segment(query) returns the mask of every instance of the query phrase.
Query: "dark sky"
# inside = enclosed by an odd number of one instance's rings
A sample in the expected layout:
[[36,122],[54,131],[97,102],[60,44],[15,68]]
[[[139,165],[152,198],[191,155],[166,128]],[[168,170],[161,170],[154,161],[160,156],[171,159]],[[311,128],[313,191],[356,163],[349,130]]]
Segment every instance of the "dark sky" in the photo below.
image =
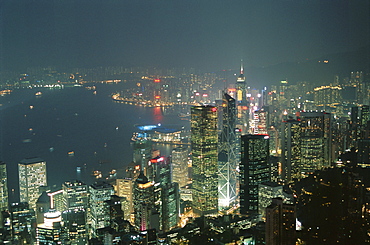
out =
[[88,0],[0,0],[1,51],[0,68],[17,70],[35,66],[59,66],[80,67],[115,66],[193,67],[210,70],[234,68],[238,66],[242,58],[246,66],[265,66],[287,61],[300,61],[310,58],[315,58],[326,54],[351,50],[369,44],[370,0],[245,0],[241,1],[225,0],[165,0]]

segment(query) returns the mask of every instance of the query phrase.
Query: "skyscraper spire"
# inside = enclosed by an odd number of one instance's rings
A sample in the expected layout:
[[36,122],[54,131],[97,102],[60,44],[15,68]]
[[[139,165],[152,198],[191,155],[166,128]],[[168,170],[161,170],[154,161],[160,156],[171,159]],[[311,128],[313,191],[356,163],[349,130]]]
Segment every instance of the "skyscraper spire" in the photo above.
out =
[[241,58],[241,63],[240,74],[244,74],[243,61]]

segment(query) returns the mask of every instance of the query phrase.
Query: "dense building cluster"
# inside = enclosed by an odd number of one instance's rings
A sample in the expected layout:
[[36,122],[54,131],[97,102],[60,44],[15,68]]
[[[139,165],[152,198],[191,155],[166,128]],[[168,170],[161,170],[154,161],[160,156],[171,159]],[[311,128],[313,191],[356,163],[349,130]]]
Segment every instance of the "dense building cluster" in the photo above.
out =
[[[315,244],[361,244],[370,243],[370,181],[368,172],[370,168],[370,77],[362,72],[353,72],[348,79],[336,77],[332,83],[316,86],[307,82],[290,83],[284,80],[269,89],[256,90],[249,87],[242,67],[235,84],[224,85],[219,89],[215,89],[215,84],[223,78],[215,74],[198,75],[184,71],[148,72],[114,68],[104,70],[113,81],[136,81],[135,85],[125,91],[120,91],[116,100],[142,102],[155,101],[160,105],[167,106],[171,103],[180,103],[190,110],[183,115],[190,121],[190,135],[184,136],[181,130],[168,131],[151,127],[149,132],[143,129],[134,136],[132,161],[127,167],[125,176],[88,185],[79,180],[67,180],[59,187],[48,187],[47,182],[46,162],[39,158],[27,158],[18,163],[20,203],[9,203],[8,198],[6,164],[0,164],[0,206],[2,213],[0,224],[2,241],[11,244],[260,244],[274,245]],[[60,83],[82,84],[90,77],[100,78],[101,73],[76,71]],[[175,143],[170,156],[164,156],[153,146],[160,139],[169,139],[160,141]],[[29,84],[27,76],[23,76],[19,83]],[[48,75],[51,70],[43,70]]]

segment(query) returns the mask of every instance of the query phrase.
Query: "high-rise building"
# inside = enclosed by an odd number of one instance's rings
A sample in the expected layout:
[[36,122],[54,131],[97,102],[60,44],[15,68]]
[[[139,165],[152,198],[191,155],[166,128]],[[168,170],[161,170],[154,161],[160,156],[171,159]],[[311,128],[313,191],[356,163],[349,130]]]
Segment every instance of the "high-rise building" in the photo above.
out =
[[64,224],[63,226],[65,230],[65,236],[67,240],[68,241],[73,245],[82,245],[87,244],[86,213],[86,212],[87,211],[75,209],[77,210],[67,210],[62,213],[62,220]]
[[237,191],[238,175],[237,171],[239,163],[240,155],[239,138],[236,132],[237,128],[236,127],[237,115],[235,99],[226,93],[224,93],[222,103],[222,116],[221,133],[219,137],[218,152],[219,184],[218,188],[219,190],[219,206],[224,208],[229,207],[232,203],[236,201],[237,195]]
[[282,122],[281,139],[281,159],[282,167],[281,172],[282,180],[286,183],[290,182],[294,178],[298,178],[300,174],[299,173],[299,168],[301,159],[300,134],[300,121],[289,119],[287,120]]
[[145,170],[146,165],[148,161],[152,158],[152,142],[148,139],[145,137],[139,139],[133,143],[133,160],[136,165],[140,165],[140,169],[143,170]]
[[64,203],[66,210],[87,210],[88,204],[88,186],[84,183],[83,182],[78,180],[73,180],[75,181],[67,181],[63,183],[62,187],[63,189]]
[[178,226],[178,224],[180,216],[180,203],[179,188],[178,183],[174,182],[176,183],[170,183],[163,186],[162,185],[161,198],[161,216],[162,230],[166,232]]
[[30,208],[35,209],[37,200],[40,195],[40,186],[46,186],[47,184],[46,166],[46,162],[39,158],[26,158],[19,162],[18,165],[19,180],[20,200],[22,202],[27,202]]
[[266,208],[266,245],[296,245],[296,209],[295,205],[291,204],[284,204],[282,198],[274,198],[271,205]]
[[269,159],[269,135],[250,135],[243,135],[241,138],[241,152],[240,175],[240,213],[242,214],[257,213],[258,209],[258,185],[262,183],[270,181],[270,177],[271,173]]
[[151,228],[151,216],[154,209],[154,182],[148,180],[148,178],[144,175],[142,170],[139,175],[134,184],[134,206],[135,226],[141,231],[143,231]]
[[202,216],[202,215],[215,214],[218,210],[218,146],[217,117],[217,107],[206,105],[208,106],[195,106],[191,108],[191,143],[193,179],[192,187],[193,203],[193,209],[195,214]]
[[90,236],[94,237],[98,229],[106,227],[110,225],[110,218],[105,211],[105,206],[104,208],[105,201],[110,200],[114,192],[113,186],[105,182],[99,182],[89,186],[89,194],[90,192],[89,201],[90,211],[88,214],[88,222],[90,225]]
[[31,242],[35,236],[35,225],[36,227],[35,211],[32,209],[30,209],[28,203],[22,202],[24,203],[12,203],[10,206],[11,228],[12,232],[12,236],[14,240],[20,241],[25,244],[31,244]]
[[0,162],[0,209],[1,211],[4,210],[8,209],[8,195],[7,178],[7,172],[6,163],[2,162]]
[[39,245],[60,244],[62,244],[64,238],[62,234],[63,230],[61,224],[61,220],[62,220],[60,212],[55,210],[56,209],[50,209],[49,211],[44,214],[44,221],[43,223],[38,225],[36,229],[36,244]]
[[238,127],[242,132],[242,134],[248,134],[249,132],[249,104],[247,98],[247,92],[246,79],[244,75],[243,63],[240,70],[240,74],[237,79],[236,86],[236,90],[237,112],[237,123]]
[[312,172],[326,167],[330,167],[332,163],[332,155],[331,148],[332,144],[331,125],[331,114],[324,112],[300,112],[299,116],[301,132],[300,133],[301,160],[300,165],[297,172],[302,176]]
[[133,180],[129,178],[124,178],[126,179],[116,179],[116,184],[114,185],[115,193],[117,196],[125,198],[127,200],[125,201],[126,205],[124,215],[125,220],[131,220],[131,215],[133,212],[133,186],[134,182]]
[[172,181],[178,183],[180,188],[186,185],[187,185],[188,179],[189,178],[188,173],[188,151],[187,147],[177,147],[172,150],[171,164],[172,168]]

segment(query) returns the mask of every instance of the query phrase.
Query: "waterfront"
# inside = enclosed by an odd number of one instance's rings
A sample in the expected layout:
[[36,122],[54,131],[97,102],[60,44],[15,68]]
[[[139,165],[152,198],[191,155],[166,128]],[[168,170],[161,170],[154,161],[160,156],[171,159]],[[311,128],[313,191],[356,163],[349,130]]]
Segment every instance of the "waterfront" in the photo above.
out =
[[[42,96],[35,96],[36,89],[26,89],[16,90],[11,94],[1,98],[1,159],[8,164],[9,191],[13,201],[17,200],[18,184],[17,163],[24,158],[37,156],[47,161],[48,183],[58,185],[64,181],[78,178],[88,183],[94,182],[90,172],[97,169],[102,171],[105,175],[113,169],[117,169],[120,175],[124,167],[132,161],[132,150],[130,144],[130,139],[135,129],[134,124],[175,124],[187,126],[188,121],[180,120],[176,114],[164,115],[159,107],[150,108],[116,103],[111,99],[110,95],[120,88],[120,84],[113,85],[97,84],[96,92],[80,87],[76,87],[52,90],[48,89],[42,89]],[[167,145],[157,145],[164,154],[168,154],[173,146]],[[80,167],[81,171],[77,172],[77,167]],[[14,189],[14,193],[10,190]]]

